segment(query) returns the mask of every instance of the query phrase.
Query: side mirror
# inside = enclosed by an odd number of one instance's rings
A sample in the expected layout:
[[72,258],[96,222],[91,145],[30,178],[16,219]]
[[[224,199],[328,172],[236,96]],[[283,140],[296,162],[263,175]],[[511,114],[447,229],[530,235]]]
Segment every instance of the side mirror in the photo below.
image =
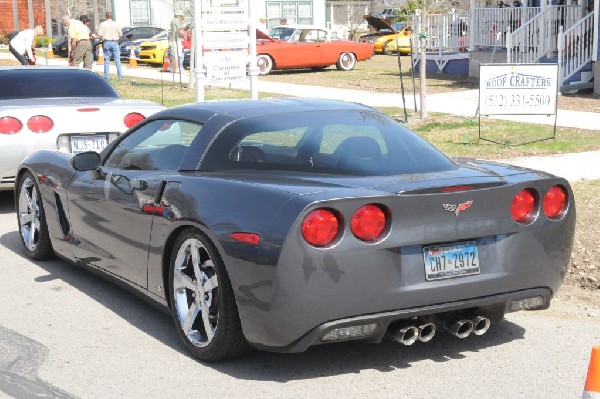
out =
[[101,161],[100,154],[96,152],[92,151],[88,151],[77,154],[72,157],[70,161],[72,167],[78,171],[88,171],[97,169],[101,166]]
[[132,39],[133,38],[133,34],[126,34],[125,37],[129,38],[127,39]]

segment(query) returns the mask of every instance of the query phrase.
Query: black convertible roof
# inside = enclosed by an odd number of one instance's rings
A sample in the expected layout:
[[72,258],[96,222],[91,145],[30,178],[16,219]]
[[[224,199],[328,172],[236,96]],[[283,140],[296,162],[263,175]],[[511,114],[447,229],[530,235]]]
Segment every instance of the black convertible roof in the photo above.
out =
[[314,99],[306,98],[273,98],[275,99],[255,100],[230,100],[189,104],[171,108],[157,113],[148,118],[149,120],[154,119],[163,119],[178,118],[197,121],[204,122],[216,115],[225,115],[229,116],[234,120],[251,116],[270,115],[293,112],[339,110],[372,110],[372,108],[356,103],[351,103],[333,100]]

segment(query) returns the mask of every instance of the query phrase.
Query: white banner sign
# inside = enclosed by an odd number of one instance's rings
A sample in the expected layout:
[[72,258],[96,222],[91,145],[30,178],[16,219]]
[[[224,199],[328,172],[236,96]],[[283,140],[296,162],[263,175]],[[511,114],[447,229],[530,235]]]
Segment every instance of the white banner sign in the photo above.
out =
[[246,74],[247,56],[246,51],[217,51],[213,52],[206,52],[203,57],[203,60],[206,67],[207,75],[207,82],[212,83],[226,83],[242,81],[246,79]]
[[204,49],[236,49],[247,48],[249,40],[248,33],[247,31],[243,32],[206,32],[204,35]]
[[529,64],[515,65],[503,64],[501,65],[480,65],[480,115],[547,115],[556,114],[558,86],[558,64]]

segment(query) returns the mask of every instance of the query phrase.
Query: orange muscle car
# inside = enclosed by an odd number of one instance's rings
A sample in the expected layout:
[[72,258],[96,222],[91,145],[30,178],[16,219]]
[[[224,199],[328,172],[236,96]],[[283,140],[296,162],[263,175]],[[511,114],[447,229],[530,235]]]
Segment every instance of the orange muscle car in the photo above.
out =
[[361,43],[345,40],[333,40],[331,34],[327,29],[305,26],[285,26],[292,31],[285,38],[275,39],[257,30],[257,66],[261,75],[265,75],[276,69],[292,69],[305,68],[322,69],[334,64],[338,70],[347,71],[353,69],[357,61],[362,61],[370,58],[373,53],[373,45],[369,43]]

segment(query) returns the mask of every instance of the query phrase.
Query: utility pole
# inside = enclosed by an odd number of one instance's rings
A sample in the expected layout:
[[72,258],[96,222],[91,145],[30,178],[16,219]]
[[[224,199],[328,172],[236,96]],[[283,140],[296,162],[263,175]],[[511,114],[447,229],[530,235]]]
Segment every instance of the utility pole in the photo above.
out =
[[18,7],[17,0],[12,0],[13,18],[13,30],[19,31],[20,30],[19,25],[19,21],[18,17],[19,13],[18,12]]
[[420,77],[419,81],[420,85],[419,91],[420,97],[420,118],[425,120],[428,116],[426,101],[426,56],[427,38],[424,11],[426,10],[425,5],[425,1],[423,1],[422,8],[421,10],[416,10],[418,23],[417,32],[419,43],[420,60],[419,67],[419,73]]

